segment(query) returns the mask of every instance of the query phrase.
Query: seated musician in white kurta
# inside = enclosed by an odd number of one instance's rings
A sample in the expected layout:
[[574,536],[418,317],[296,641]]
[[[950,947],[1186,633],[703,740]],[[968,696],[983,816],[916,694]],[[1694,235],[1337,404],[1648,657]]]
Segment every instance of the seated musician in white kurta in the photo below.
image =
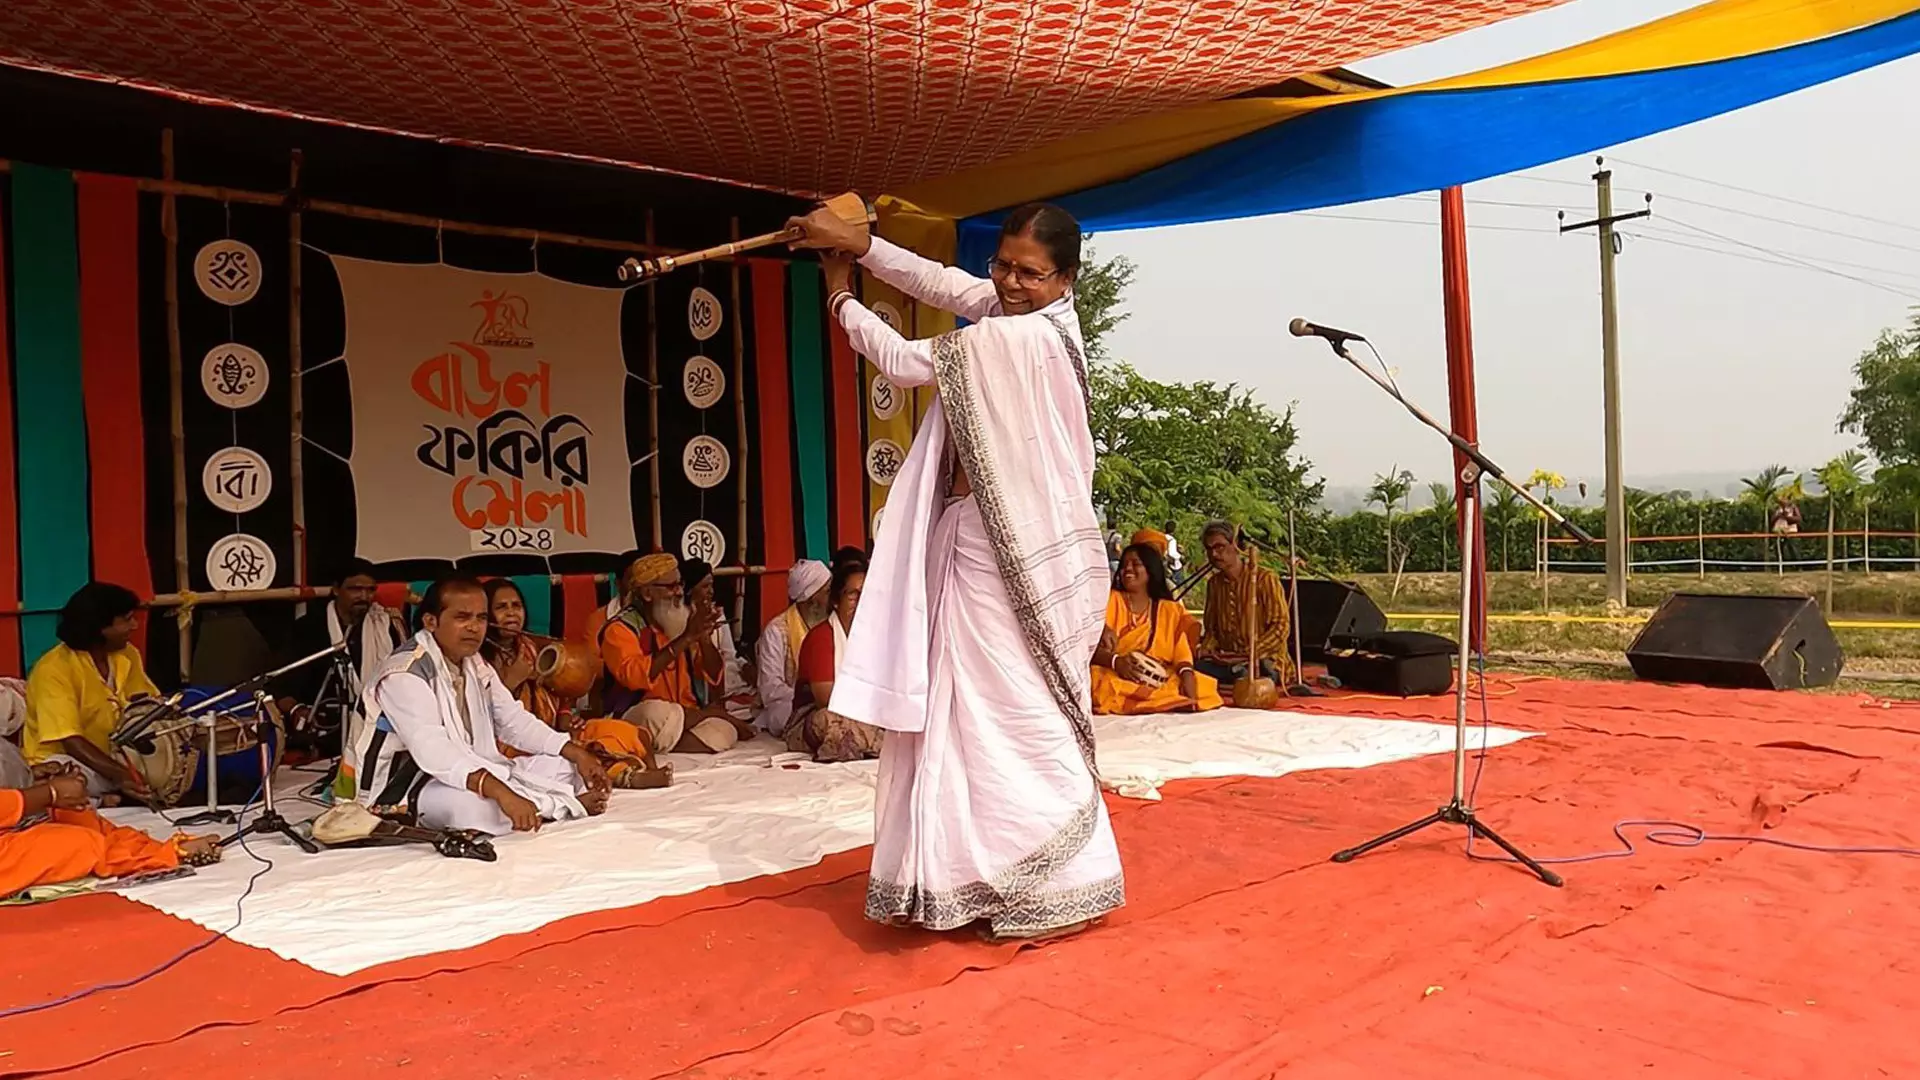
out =
[[[479,654],[490,621],[484,585],[469,577],[450,577],[433,583],[421,604],[423,630],[391,655],[368,680],[364,702],[365,714],[373,718],[356,750],[357,800],[366,805],[405,808],[425,827],[476,830],[493,836],[538,830],[543,823],[602,813],[611,787],[606,773],[590,749],[540,721],[517,702]],[[510,759],[500,751],[504,744],[525,755]]]
[[[1087,419],[1086,375],[1071,286],[1081,258],[1079,225],[1060,208],[1035,204],[1011,212],[987,280],[923,259],[822,211],[801,220],[804,246],[825,250],[830,309],[860,352],[900,386],[937,385],[937,396],[890,491],[864,593],[833,688],[834,712],[888,730],[880,758],[874,854],[866,910],[870,918],[947,930],[979,922],[990,939],[1049,937],[1082,929],[1125,900],[1120,860],[1096,776],[1091,728],[1090,663],[1102,632],[1110,576],[1092,500],[1094,449]],[[950,311],[974,324],[928,341],[907,341],[852,296],[850,255],[872,274],[922,303]]]

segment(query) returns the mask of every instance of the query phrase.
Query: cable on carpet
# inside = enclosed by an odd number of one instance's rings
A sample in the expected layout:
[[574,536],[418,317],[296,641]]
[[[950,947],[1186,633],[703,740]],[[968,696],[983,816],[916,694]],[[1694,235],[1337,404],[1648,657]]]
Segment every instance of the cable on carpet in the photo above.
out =
[[46,1002],[0,1009],[0,1020],[41,1012],[76,1002],[99,993],[132,988],[169,970],[192,956],[205,950],[238,930],[244,920],[244,904],[261,878],[275,867],[274,861],[252,851],[243,832],[245,815],[261,797],[262,789],[258,787],[254,794],[242,808],[235,823],[235,838],[247,856],[263,866],[249,878],[245,888],[236,901],[236,917],[232,926],[215,933],[155,967],[135,977],[115,982],[98,984]]
[[[1760,844],[1820,854],[1845,855],[1896,855],[1920,857],[1920,848],[1893,846],[1862,846],[1822,845],[1757,835],[1712,833],[1692,823],[1661,819],[1628,818],[1614,822],[1611,832],[1622,847],[1616,850],[1555,857],[1535,857],[1534,861],[1544,865],[1561,865],[1632,857],[1640,852],[1626,830],[1644,830],[1640,838],[1645,842],[1662,846],[1689,848],[1712,842]],[[1484,771],[1491,726],[1484,655],[1476,654],[1479,678],[1482,740],[1476,758],[1474,775],[1466,795],[1466,805],[1473,808]],[[1474,851],[1474,830],[1468,829],[1465,855],[1472,860],[1516,864],[1516,860],[1504,854],[1490,855]]]

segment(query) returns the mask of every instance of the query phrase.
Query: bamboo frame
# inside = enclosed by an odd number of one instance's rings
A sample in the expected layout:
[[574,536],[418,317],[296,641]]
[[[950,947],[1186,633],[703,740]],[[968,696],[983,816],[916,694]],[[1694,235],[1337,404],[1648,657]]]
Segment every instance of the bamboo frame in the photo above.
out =
[[289,465],[293,539],[293,580],[296,587],[308,584],[307,550],[308,544],[304,498],[303,432],[304,428],[302,318],[303,217],[299,199],[303,153],[295,148],[290,161],[289,262],[289,376],[290,404]]
[[[175,583],[176,592],[187,592],[191,585],[188,545],[188,496],[185,452],[183,362],[179,314],[178,231],[176,197],[172,191],[162,192],[162,223],[165,263],[163,287],[167,324],[170,440],[172,452],[171,473]],[[191,619],[184,614],[176,617],[179,674],[184,683],[189,677],[193,649]],[[162,169],[169,183],[175,173],[174,132],[170,127],[162,131]]]
[[[290,189],[280,194],[176,180],[173,129],[165,128],[161,137],[162,177],[130,177],[138,191],[160,195],[165,255],[163,286],[167,325],[175,592],[155,595],[145,606],[152,609],[187,608],[177,618],[180,677],[189,677],[193,649],[190,610],[197,605],[284,601],[303,602],[331,597],[331,587],[307,585],[303,450],[304,411],[301,335],[303,226],[306,212],[407,226],[657,256],[682,254],[655,242],[654,211],[647,209],[645,240],[631,241],[451,220],[324,199],[303,200],[299,193],[303,155],[296,148],[290,165]],[[184,366],[179,315],[179,236],[176,201],[181,197],[282,208],[289,210],[290,388],[290,480],[294,501],[295,586],[261,590],[192,592],[187,522],[189,501],[184,426]],[[650,281],[648,364],[650,411],[650,458],[653,546],[659,550],[663,539],[658,444],[658,366],[657,301]],[[740,395],[745,343],[735,310],[736,415],[741,420],[741,457],[746,453],[745,404]],[[737,564],[715,568],[716,577],[744,577],[786,573],[784,569]],[[741,482],[741,551],[745,553],[746,488],[744,473]],[[733,265],[735,308],[739,295],[737,259],[724,259]],[[11,172],[13,161],[0,157],[0,174]],[[29,611],[0,611],[0,617],[20,617]]]
[[[749,489],[747,468],[750,446],[744,390],[745,349],[742,306],[741,263],[735,259],[730,263],[731,313],[733,352],[733,395],[735,407],[737,438],[737,449],[734,469],[737,480],[738,499],[736,544],[738,557],[743,561],[747,558],[749,522]],[[737,591],[734,600],[734,622],[737,626],[743,622],[745,615],[745,589]],[[736,242],[741,234],[738,216],[730,218],[730,235]]]
[[[646,284],[648,323],[647,368],[649,467],[651,546],[654,551],[663,551],[663,528],[659,433],[658,311],[656,282],[649,280]],[[655,214],[650,206],[645,212],[644,226],[647,243],[651,246],[655,239]]]
[[[444,229],[474,235],[501,237],[617,251],[637,251],[650,255],[673,255],[681,253],[645,242],[590,237],[511,226],[500,226],[447,220],[424,215],[387,210],[331,200],[314,199],[304,203],[303,209],[310,212],[432,229]],[[169,196],[189,196],[217,201],[269,206],[288,206],[292,193],[272,193],[220,186],[185,183],[173,179],[172,170],[166,169],[162,178],[122,177],[133,180],[138,190]],[[0,159],[0,174],[11,170],[12,160]]]

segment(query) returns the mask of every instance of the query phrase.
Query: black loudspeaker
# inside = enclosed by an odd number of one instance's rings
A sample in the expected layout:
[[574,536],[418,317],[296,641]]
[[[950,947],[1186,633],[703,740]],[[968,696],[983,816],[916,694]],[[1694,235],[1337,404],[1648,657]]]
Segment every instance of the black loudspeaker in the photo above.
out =
[[1814,599],[1804,596],[1745,596],[1678,593],[1667,598],[1625,652],[1639,679],[1720,687],[1782,690],[1832,685],[1844,667],[1841,648]]
[[1328,673],[1349,689],[1402,696],[1445,694],[1453,685],[1454,661],[1459,649],[1457,642],[1438,635],[1416,631],[1398,631],[1357,637],[1337,635],[1330,641],[1326,659]]
[[1297,581],[1298,601],[1291,620],[1292,632],[1297,638],[1303,660],[1319,662],[1325,660],[1329,641],[1333,637],[1366,637],[1385,632],[1389,626],[1385,614],[1357,585],[1315,578],[1302,578]]

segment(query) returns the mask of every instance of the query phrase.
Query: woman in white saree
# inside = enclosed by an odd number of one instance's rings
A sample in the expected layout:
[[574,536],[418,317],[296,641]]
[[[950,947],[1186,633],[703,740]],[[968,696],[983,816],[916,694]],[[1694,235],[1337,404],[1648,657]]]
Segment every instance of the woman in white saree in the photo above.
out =
[[[1034,203],[1009,214],[988,280],[926,260],[823,212],[793,221],[807,234],[797,245],[823,250],[831,311],[860,352],[900,386],[936,385],[938,394],[889,493],[863,600],[834,689],[834,711],[887,731],[880,759],[874,856],[866,909],[870,918],[946,931],[980,921],[990,939],[1033,939],[1080,930],[1124,902],[1124,879],[1096,773],[1091,728],[1090,661],[1101,635],[1109,576],[1092,499],[1094,450],[1087,419],[1086,370],[1071,288],[1081,257],[1079,225],[1058,207]],[[907,341],[852,296],[851,282],[853,257],[869,272],[925,304],[948,310],[973,324],[931,340]]]

